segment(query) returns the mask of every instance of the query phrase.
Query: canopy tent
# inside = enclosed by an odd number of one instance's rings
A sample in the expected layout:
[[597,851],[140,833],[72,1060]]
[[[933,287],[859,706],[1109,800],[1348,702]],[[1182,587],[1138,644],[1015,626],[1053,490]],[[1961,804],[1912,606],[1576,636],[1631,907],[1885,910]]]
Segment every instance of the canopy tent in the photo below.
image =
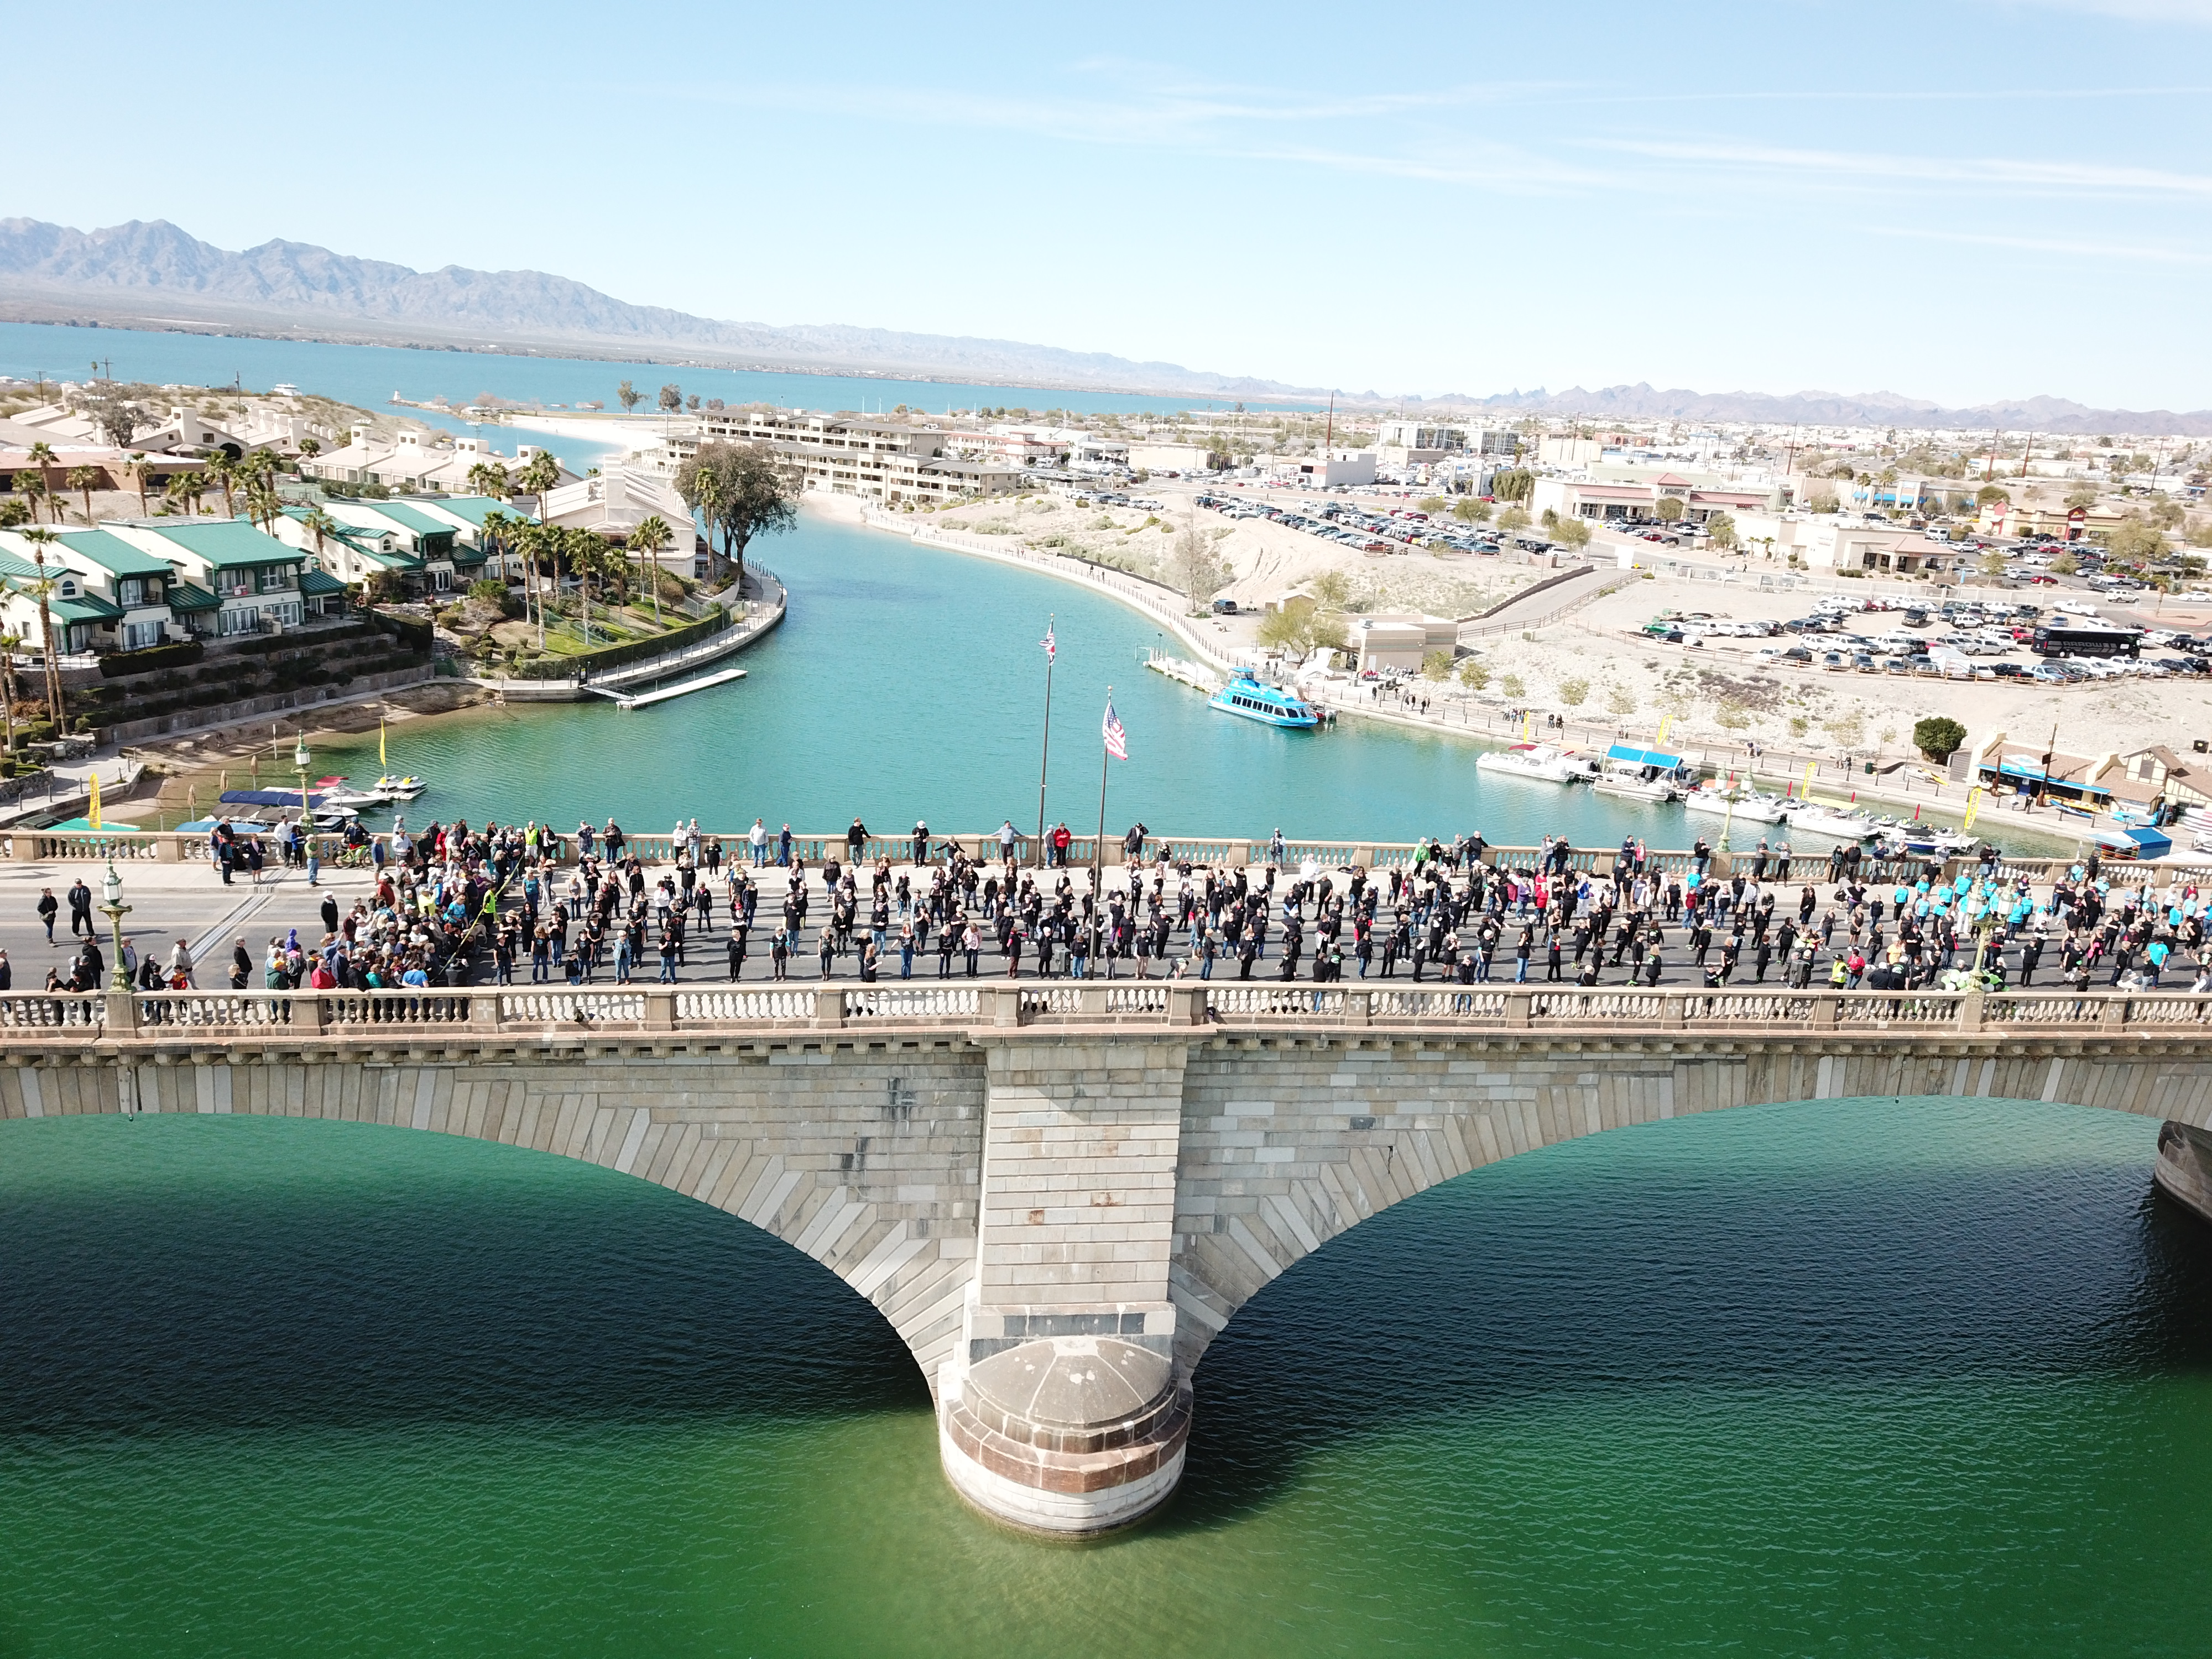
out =
[[2171,838],[2160,830],[2144,826],[2102,831],[2096,836],[2100,849],[2116,857],[2132,859],[2157,859],[2169,854],[2173,850]]
[[1615,743],[1607,749],[1607,756],[1608,759],[1654,767],[1670,771],[1680,767],[1684,762],[1681,756],[1624,743]]

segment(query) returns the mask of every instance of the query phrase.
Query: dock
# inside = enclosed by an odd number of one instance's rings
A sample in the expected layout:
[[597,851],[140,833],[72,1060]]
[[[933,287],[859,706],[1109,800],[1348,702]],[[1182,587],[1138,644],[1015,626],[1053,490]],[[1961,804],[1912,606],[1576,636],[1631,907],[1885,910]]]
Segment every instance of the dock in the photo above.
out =
[[604,697],[624,710],[642,708],[745,678],[748,672],[741,668],[731,668],[637,695],[589,684],[580,688],[587,694]]

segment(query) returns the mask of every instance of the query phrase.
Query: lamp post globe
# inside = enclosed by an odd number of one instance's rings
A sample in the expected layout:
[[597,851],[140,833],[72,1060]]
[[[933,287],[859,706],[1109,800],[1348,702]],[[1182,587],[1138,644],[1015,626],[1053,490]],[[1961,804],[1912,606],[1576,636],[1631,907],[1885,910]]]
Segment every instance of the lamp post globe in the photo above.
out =
[[312,835],[315,828],[307,783],[307,776],[311,761],[311,755],[302,732],[297,737],[294,758],[301,798],[301,828],[304,833]]

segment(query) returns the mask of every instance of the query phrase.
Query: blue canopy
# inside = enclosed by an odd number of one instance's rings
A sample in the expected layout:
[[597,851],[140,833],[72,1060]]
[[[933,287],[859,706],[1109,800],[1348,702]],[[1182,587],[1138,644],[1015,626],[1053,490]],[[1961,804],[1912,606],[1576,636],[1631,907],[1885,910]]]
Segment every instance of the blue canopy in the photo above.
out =
[[2120,854],[2144,859],[2160,858],[2172,853],[2172,839],[2159,830],[2145,826],[2100,832],[2097,838],[2100,845]]
[[1656,767],[1664,770],[1672,770],[1682,765],[1682,757],[1655,750],[1649,750],[1625,743],[1614,743],[1607,750],[1607,758]]

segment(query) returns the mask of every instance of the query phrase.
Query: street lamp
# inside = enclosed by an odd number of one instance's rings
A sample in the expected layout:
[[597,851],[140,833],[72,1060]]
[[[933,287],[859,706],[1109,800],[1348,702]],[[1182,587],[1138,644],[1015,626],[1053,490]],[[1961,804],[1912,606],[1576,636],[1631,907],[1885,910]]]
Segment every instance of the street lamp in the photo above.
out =
[[125,964],[121,921],[132,907],[121,903],[122,881],[110,858],[102,884],[104,902],[101,910],[111,920],[112,957],[111,988],[117,993],[128,994],[132,989],[131,976]]
[[300,782],[302,802],[301,826],[304,833],[313,835],[314,823],[307,787],[307,775],[311,757],[301,732],[297,739],[294,760]]

